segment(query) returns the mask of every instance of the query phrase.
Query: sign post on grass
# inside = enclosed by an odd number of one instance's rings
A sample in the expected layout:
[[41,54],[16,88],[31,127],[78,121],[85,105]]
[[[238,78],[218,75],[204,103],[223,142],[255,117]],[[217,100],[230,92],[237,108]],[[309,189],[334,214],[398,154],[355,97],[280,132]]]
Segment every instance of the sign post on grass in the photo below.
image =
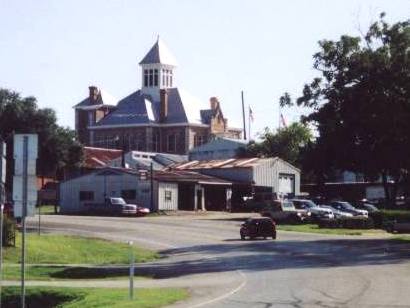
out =
[[128,243],[130,250],[130,260],[129,279],[129,294],[130,300],[133,300],[134,284],[133,285],[134,271],[134,255],[133,246],[133,241],[128,241]]
[[5,191],[6,168],[6,143],[2,141],[0,141],[0,211],[1,209],[0,216],[0,308],[1,306],[2,280],[3,274],[2,276],[3,264],[3,233],[4,205],[6,200]]
[[36,170],[36,164],[38,148],[38,136],[35,134],[14,134],[14,154],[15,166],[13,182],[14,215],[21,218],[22,228],[22,240],[21,263],[21,308],[25,308],[25,268],[26,246],[26,216],[34,216],[35,206],[37,199]]

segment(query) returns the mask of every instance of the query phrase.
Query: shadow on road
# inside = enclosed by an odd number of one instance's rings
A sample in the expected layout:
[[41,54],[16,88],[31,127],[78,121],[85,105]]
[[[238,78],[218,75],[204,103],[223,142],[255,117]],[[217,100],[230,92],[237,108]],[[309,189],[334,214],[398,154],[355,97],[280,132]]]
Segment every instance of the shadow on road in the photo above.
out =
[[410,261],[410,245],[382,239],[363,239],[335,240],[302,241],[278,241],[264,240],[252,242],[246,242],[227,240],[229,243],[210,245],[201,245],[163,251],[161,252],[179,261],[170,261],[139,265],[136,271],[140,275],[158,278],[170,278],[193,274],[213,273],[237,270],[258,271],[305,268],[324,268],[329,267],[395,264]]

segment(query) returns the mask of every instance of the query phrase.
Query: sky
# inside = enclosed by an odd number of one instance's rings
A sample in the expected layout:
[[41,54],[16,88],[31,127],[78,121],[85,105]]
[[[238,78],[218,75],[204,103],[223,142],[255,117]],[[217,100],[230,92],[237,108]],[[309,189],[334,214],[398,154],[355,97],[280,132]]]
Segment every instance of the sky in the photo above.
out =
[[[312,55],[318,51],[318,41],[324,39],[337,39],[344,34],[359,36],[383,12],[387,13],[386,20],[392,23],[410,18],[410,0],[347,0],[341,1],[309,0],[267,1],[257,0],[158,0],[154,1],[138,0],[123,1],[85,0],[34,1],[0,0],[0,87],[14,90],[25,96],[35,96],[40,107],[50,107],[56,110],[59,125],[74,127],[74,111],[72,107],[88,95],[88,85],[95,85],[103,89],[119,100],[141,87],[141,78],[139,62],[155,42],[158,34],[179,61],[176,76],[177,85],[201,100],[205,107],[209,106],[209,97],[219,97],[224,115],[228,118],[230,126],[241,127],[241,91],[244,91],[245,103],[252,108],[254,117],[251,127],[253,137],[266,127],[277,128],[279,119],[278,99],[286,91],[294,97],[300,95],[303,85],[319,74],[312,69]],[[282,111],[287,122],[297,121],[306,110],[291,108]]]

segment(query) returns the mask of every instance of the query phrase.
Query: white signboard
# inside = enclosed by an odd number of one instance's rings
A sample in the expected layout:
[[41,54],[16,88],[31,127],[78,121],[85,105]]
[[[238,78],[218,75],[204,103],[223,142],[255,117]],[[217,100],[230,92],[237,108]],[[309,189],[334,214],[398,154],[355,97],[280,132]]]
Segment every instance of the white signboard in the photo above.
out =
[[[37,177],[35,176],[28,176],[27,179],[27,200],[36,202],[37,200]],[[23,201],[23,177],[21,176],[14,176],[13,179],[13,200],[16,201]]]
[[[23,215],[23,203],[20,201],[14,201],[13,209],[14,213],[14,217],[22,217]],[[36,211],[35,209],[36,203],[37,202],[29,201],[27,203],[27,211],[26,216],[34,216]]]
[[27,137],[28,139],[28,149],[27,166],[28,164],[27,173],[29,175],[36,175],[36,163],[38,155],[38,138],[36,134],[16,134],[14,137],[14,171],[14,175],[18,176],[23,174],[23,152],[24,138]]
[[[37,199],[37,191],[36,164],[38,148],[38,136],[35,134],[16,134],[14,137],[14,153],[15,171],[13,179],[13,190],[14,212],[15,217],[23,217],[23,205],[25,192],[24,191],[24,174],[27,175],[26,199],[27,209],[26,216],[34,216]],[[28,169],[24,170],[24,163],[26,159]],[[27,140],[27,148],[25,153],[25,140]]]

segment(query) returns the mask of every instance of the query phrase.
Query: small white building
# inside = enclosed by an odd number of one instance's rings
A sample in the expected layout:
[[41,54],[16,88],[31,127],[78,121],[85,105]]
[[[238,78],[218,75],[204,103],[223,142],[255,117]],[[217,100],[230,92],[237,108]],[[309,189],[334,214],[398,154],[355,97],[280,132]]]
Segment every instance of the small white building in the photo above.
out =
[[119,168],[105,167],[60,183],[60,213],[76,213],[87,212],[89,206],[93,204],[103,204],[106,197],[123,197],[127,203],[135,204],[149,208],[154,211],[159,210],[226,210],[230,205],[230,191],[232,183],[228,181],[190,171],[154,171],[152,184],[153,191],[151,204],[151,178],[148,172],[142,173],[136,170]]

